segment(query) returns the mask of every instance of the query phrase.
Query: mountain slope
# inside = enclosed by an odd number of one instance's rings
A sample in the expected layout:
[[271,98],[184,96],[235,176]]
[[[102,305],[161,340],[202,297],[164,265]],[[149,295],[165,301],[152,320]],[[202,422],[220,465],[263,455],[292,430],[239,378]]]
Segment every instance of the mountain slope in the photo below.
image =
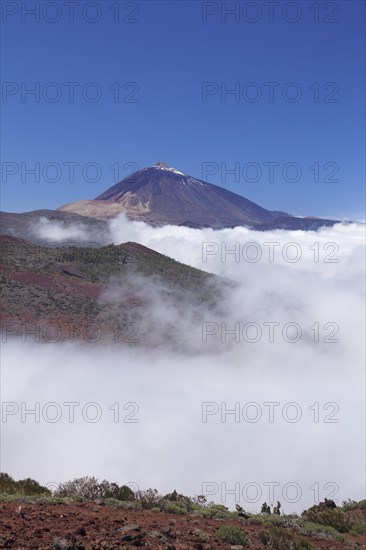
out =
[[152,167],[143,169],[127,177],[98,196],[94,200],[80,201],[63,206],[59,210],[102,219],[111,218],[123,211],[131,220],[141,220],[152,225],[163,225],[168,224],[218,228],[231,227],[242,225],[260,229],[264,226],[268,230],[276,227],[296,229],[297,223],[302,228],[317,228],[323,225],[332,225],[336,221],[311,218],[296,218],[284,212],[270,211],[239,195],[220,187],[192,177],[162,163],[157,163]]
[[[169,341],[170,324],[159,328],[152,321],[156,305],[162,308],[168,305],[173,310],[187,312],[202,304],[207,308],[214,304],[212,285],[220,282],[218,277],[180,263],[148,248],[132,242],[98,248],[65,246],[58,248],[43,247],[9,236],[2,236],[0,240],[1,257],[0,270],[1,294],[0,322],[6,334],[21,337],[24,326],[37,327],[42,339],[53,338],[58,331],[60,340],[68,340],[74,336],[76,341],[84,338],[86,330],[99,330],[105,341],[113,339],[116,333],[131,337],[134,327],[140,335],[139,342],[148,345],[155,344],[159,338]],[[34,341],[34,335],[27,339]],[[51,324],[49,332],[45,328]]]
[[188,223],[199,225],[203,223],[212,227],[216,225],[267,222],[273,220],[275,216],[267,210],[246,199],[227,190],[191,177],[161,163],[159,163],[151,168],[144,169],[130,176],[98,196],[95,200],[110,201],[121,204],[127,209],[139,207],[146,221],[167,221],[177,224]]

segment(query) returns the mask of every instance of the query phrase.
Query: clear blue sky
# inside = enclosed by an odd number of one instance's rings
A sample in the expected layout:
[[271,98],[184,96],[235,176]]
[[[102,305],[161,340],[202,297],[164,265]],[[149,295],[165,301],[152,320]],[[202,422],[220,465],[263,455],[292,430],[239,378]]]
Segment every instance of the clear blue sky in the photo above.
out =
[[[365,3],[361,1],[333,2],[296,1],[294,8],[286,8],[287,1],[274,6],[274,21],[264,2],[246,9],[247,2],[239,2],[240,11],[235,15],[225,14],[225,7],[232,7],[236,2],[119,2],[106,0],[96,3],[99,11],[81,0],[72,23],[66,6],[59,0],[59,9],[40,14],[40,22],[35,22],[33,15],[21,13],[21,3],[31,8],[35,1],[22,2],[3,2],[2,45],[2,78],[7,95],[2,95],[2,164],[4,171],[19,170],[16,175],[2,176],[2,209],[8,211],[54,208],[71,201],[93,198],[115,182],[114,172],[108,167],[119,163],[121,178],[131,172],[127,162],[141,168],[162,161],[201,179],[203,163],[216,163],[218,173],[206,178],[271,209],[306,215],[364,218],[364,95],[365,91],[364,68]],[[224,182],[221,163],[231,170],[235,164],[245,171],[247,163],[254,163],[247,174],[251,180],[258,165],[263,172],[258,181],[246,181],[241,172],[238,182],[230,174]],[[52,166],[37,184],[32,176],[21,172],[38,162],[41,169],[54,162],[62,168],[57,176]],[[303,172],[299,182],[284,181],[281,171],[288,162],[297,162]],[[99,182],[90,182],[94,175],[92,168],[83,178],[82,167],[91,161],[100,165],[101,175]],[[34,87],[39,82],[41,93],[38,104],[31,95],[21,98],[21,89]],[[282,94],[289,82],[297,84],[287,89],[290,96],[300,89],[302,96],[298,102],[284,101]],[[91,100],[97,88],[103,94],[99,101],[87,102],[80,90],[91,81],[98,86],[87,86],[85,92]],[[241,97],[229,95],[220,100],[220,90],[233,88],[237,81]],[[69,101],[68,89],[64,82],[78,82],[73,103]],[[69,181],[69,169],[64,163],[77,162],[74,182]],[[204,82],[212,83],[212,94],[201,100]],[[331,179],[334,166],[339,167],[338,182],[323,181],[326,175]],[[273,183],[268,180],[268,162],[275,162]],[[276,82],[273,102],[269,101],[269,86],[264,82]],[[120,9],[119,21],[115,23],[112,9],[118,2]],[[120,87],[120,101],[114,102],[117,81]],[[252,103],[253,93],[262,93],[262,99]],[[55,93],[61,91],[60,101],[50,102]],[[314,181],[316,168],[319,162],[319,182]],[[295,179],[295,169],[290,167],[288,176]],[[315,82],[319,84],[319,101],[315,101],[317,91]],[[128,97],[138,102],[124,102]],[[85,20],[98,17],[95,23]],[[59,181],[49,182],[54,177],[60,177]]]

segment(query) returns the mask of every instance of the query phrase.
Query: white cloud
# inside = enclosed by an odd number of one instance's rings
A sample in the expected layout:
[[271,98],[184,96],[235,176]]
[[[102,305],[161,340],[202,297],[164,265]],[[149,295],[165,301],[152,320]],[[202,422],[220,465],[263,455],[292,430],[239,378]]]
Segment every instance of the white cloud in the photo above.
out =
[[[197,304],[180,312],[172,300],[162,298],[161,285],[140,279],[139,284],[150,297],[144,323],[160,335],[159,348],[135,349],[122,344],[109,346],[58,344],[22,344],[16,341],[4,343],[2,362],[3,401],[28,404],[58,402],[63,413],[60,422],[21,422],[20,413],[10,416],[3,429],[2,469],[17,477],[31,476],[46,484],[88,474],[121,482],[134,481],[142,488],[155,487],[164,492],[176,489],[190,495],[202,493],[202,482],[216,482],[217,493],[211,497],[218,502],[223,500],[222,490],[239,487],[241,505],[250,510],[258,510],[262,502],[269,499],[267,482],[278,483],[273,496],[281,502],[285,511],[300,510],[314,502],[314,491],[319,490],[319,498],[329,497],[337,484],[336,499],[362,498],[363,463],[364,331],[364,267],[363,228],[358,225],[339,225],[316,232],[252,232],[242,227],[219,231],[172,227],[152,228],[140,222],[129,222],[122,216],[110,223],[114,242],[136,241],[183,262],[234,280],[238,284],[227,292],[221,308],[213,313]],[[228,249],[239,243],[239,262],[231,254],[223,262],[220,252],[207,257],[206,264],[202,260],[202,242],[225,243]],[[134,408],[122,409],[125,402],[139,403],[138,423],[114,423],[112,405],[117,402],[121,404],[120,414],[127,415]],[[99,402],[103,415],[98,423],[83,420],[79,410],[88,402]],[[166,326],[173,324],[184,345],[175,351],[164,347]],[[244,260],[242,252],[247,242],[257,242],[263,253],[257,264]],[[282,252],[289,242],[296,242],[303,254],[297,263],[283,260]],[[303,493],[298,503],[287,502],[282,493],[290,482],[297,483]],[[287,323],[296,323],[302,329],[299,341],[293,344],[283,338]],[[257,504],[248,502],[243,495],[249,483],[257,483],[261,491]],[[221,342],[222,322],[230,330],[239,325],[238,343],[232,335],[226,344]],[[202,402],[217,403],[218,411],[202,422]],[[262,331],[258,342],[249,343],[254,332],[243,333],[248,323],[255,323]],[[79,402],[74,423],[67,422],[67,408],[62,403]],[[210,323],[218,333],[202,342],[202,321]],[[224,423],[219,419],[222,410],[236,408],[239,402],[239,423],[229,414]],[[273,263],[266,256],[269,242],[278,242]],[[114,282],[108,290],[110,299],[124,288]],[[269,325],[276,322],[274,343],[269,342]],[[269,402],[274,403],[274,422],[269,422]],[[286,339],[294,339],[295,331],[289,327]],[[262,414],[257,422],[249,422],[256,412]],[[299,411],[302,415],[298,422],[289,421]],[[228,496],[226,503],[232,508],[235,498]],[[319,328],[320,343],[314,342],[314,335]],[[327,338],[337,338],[339,343],[326,343]],[[336,263],[323,262],[326,258],[340,260]],[[254,497],[252,484],[247,496]],[[313,260],[318,249],[319,263]]]
[[33,233],[34,237],[51,242],[59,243],[67,241],[73,241],[83,243],[91,240],[88,234],[87,228],[81,224],[72,224],[65,226],[61,221],[50,220],[46,217],[41,217],[38,222],[34,225],[32,233]]

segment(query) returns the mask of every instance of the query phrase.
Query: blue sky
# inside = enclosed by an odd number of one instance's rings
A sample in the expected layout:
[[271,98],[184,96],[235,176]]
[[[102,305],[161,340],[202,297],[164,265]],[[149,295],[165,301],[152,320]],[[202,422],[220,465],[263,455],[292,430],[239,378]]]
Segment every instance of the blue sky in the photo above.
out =
[[[275,5],[272,22],[267,2],[115,2],[80,2],[74,8],[74,23],[63,1],[40,12],[39,20],[21,10],[36,3],[29,2],[3,2],[2,25],[2,209],[8,211],[54,208],[76,200],[93,198],[137,167],[142,168],[163,161],[187,173],[227,188],[273,210],[283,210],[296,214],[364,219],[364,91],[364,65],[365,3],[360,1],[334,2],[300,1]],[[24,90],[39,86],[39,102]],[[39,166],[39,182],[26,170]],[[274,181],[270,181],[268,163],[273,163]],[[237,4],[239,11],[232,15],[224,12]],[[69,88],[74,81],[74,102],[70,101]],[[74,163],[74,182],[70,176],[70,163]],[[224,173],[234,168],[238,171],[236,176]],[[268,95],[271,85],[274,91],[273,101]],[[101,94],[100,100],[93,101],[95,92]],[[223,92],[236,88],[236,95]],[[205,175],[208,162],[212,175]],[[39,2],[42,11],[48,2]],[[119,21],[115,10],[119,5]]]

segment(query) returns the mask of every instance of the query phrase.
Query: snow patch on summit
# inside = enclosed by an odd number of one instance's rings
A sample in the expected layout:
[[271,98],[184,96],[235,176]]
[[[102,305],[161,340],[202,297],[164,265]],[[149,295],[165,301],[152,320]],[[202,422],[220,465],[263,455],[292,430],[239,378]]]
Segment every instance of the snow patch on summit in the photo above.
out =
[[162,162],[159,162],[155,164],[154,163],[153,168],[154,168],[167,171],[172,172],[179,175],[187,175],[179,171],[174,168],[169,166]]

